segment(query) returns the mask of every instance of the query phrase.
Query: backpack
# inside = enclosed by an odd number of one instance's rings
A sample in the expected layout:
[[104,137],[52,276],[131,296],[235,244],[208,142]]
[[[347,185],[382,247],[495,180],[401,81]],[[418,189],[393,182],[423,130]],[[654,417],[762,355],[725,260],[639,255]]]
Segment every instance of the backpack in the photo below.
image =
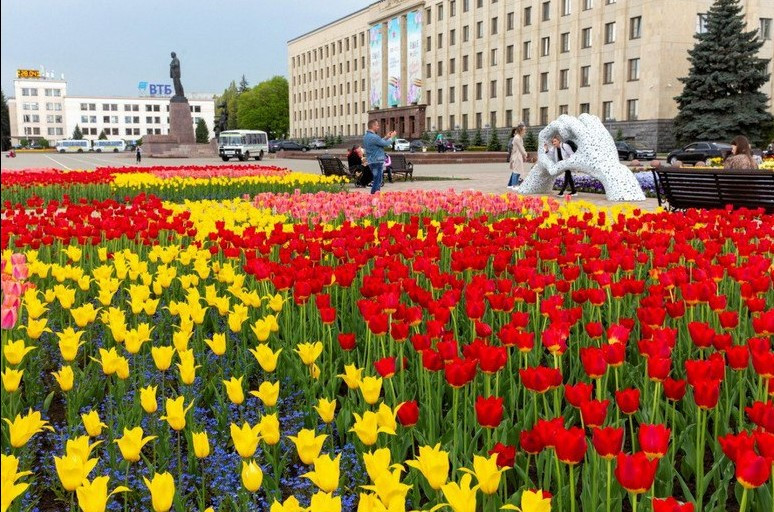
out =
[[573,151],[573,152],[577,152],[578,147],[576,143],[572,140],[567,140],[566,143],[570,146]]

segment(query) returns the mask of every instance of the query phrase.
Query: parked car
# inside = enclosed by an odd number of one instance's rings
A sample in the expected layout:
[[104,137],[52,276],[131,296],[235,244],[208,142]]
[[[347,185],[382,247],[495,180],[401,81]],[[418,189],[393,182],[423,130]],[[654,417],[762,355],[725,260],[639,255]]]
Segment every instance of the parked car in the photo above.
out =
[[294,141],[279,141],[276,146],[276,151],[284,150],[285,151],[301,151],[305,152],[309,150],[309,146],[304,146]]
[[772,143],[768,145],[768,146],[762,153],[762,157],[765,158],[774,158],[774,143]]
[[731,145],[726,143],[714,142],[694,142],[680,149],[670,152],[667,157],[668,164],[673,166],[680,162],[694,165],[699,162],[706,162],[711,158],[718,158],[724,159],[731,153]]
[[313,139],[309,144],[309,148],[312,149],[323,149],[327,148],[327,146],[324,140],[322,139]]
[[280,143],[284,141],[280,140],[270,140],[268,144],[269,146],[269,152],[272,153],[276,152],[279,144]]
[[410,149],[410,144],[408,140],[404,139],[396,139],[394,142],[393,146],[394,150],[399,151],[409,151]]
[[442,140],[446,151],[459,152],[464,151],[465,147],[460,143],[454,139],[446,138]]
[[648,147],[641,143],[635,142],[619,141],[615,143],[618,151],[619,159],[628,160],[632,160],[636,159],[641,160],[651,160],[656,158],[656,151]]
[[412,140],[409,144],[409,151],[413,153],[414,152],[420,152],[425,151],[428,146],[429,148],[429,143],[425,141],[420,139],[415,139],[417,140]]

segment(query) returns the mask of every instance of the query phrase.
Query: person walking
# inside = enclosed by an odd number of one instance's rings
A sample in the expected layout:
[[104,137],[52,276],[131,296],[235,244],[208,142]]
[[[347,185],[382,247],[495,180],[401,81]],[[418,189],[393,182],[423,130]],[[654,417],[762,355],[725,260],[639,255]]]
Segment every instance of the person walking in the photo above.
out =
[[748,139],[743,136],[736,136],[731,143],[731,155],[727,157],[724,163],[724,169],[728,170],[739,169],[757,169],[758,165],[753,156]]
[[[567,143],[562,141],[558,135],[554,135],[551,140],[552,147],[550,149],[546,148],[549,157],[554,163],[565,160],[574,154],[572,147]],[[576,195],[577,193],[571,172],[569,169],[565,171],[563,185],[558,195],[562,197],[568,185],[570,186],[570,191],[569,195]]]
[[511,175],[508,187],[514,189],[518,186],[521,180],[520,176],[525,172],[524,165],[528,158],[528,154],[525,150],[523,143],[523,137],[526,132],[526,127],[524,123],[520,123],[513,131],[513,136],[509,144],[510,152],[509,163],[509,167],[511,171]]
[[142,151],[141,146],[138,145],[136,148],[136,163],[141,163],[142,157]]
[[383,179],[383,168],[386,155],[383,149],[392,145],[392,142],[396,135],[396,131],[391,131],[385,138],[381,138],[377,133],[379,129],[379,120],[373,119],[368,122],[368,128],[363,139],[363,147],[365,151],[368,164],[373,176],[371,190],[371,194],[374,194],[380,190]]

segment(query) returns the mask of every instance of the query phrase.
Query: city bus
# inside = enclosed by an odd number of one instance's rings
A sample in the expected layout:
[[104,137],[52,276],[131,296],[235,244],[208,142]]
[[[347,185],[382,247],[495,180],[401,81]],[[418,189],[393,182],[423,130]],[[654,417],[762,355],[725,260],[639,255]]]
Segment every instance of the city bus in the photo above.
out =
[[267,133],[263,131],[253,130],[231,130],[221,132],[219,136],[219,155],[223,161],[227,161],[231,158],[238,158],[241,162],[252,158],[260,161],[269,150]]
[[85,139],[79,140],[63,140],[57,141],[55,148],[57,152],[61,153],[70,152],[76,152],[80,153],[91,150],[91,145],[90,141]]
[[97,152],[123,152],[126,148],[126,144],[124,140],[95,140],[92,145],[93,150]]

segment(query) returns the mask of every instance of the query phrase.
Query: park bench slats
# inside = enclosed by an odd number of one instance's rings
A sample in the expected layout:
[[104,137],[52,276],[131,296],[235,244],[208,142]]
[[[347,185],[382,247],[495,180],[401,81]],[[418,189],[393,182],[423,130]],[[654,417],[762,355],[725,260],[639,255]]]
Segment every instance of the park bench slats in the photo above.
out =
[[317,158],[321,173],[325,176],[329,176],[333,175],[340,176],[345,176],[354,182],[358,177],[346,167],[338,157],[328,156],[321,156]]
[[391,155],[391,166],[393,174],[404,174],[404,181],[406,181],[410,178],[413,182],[413,164],[407,161],[405,155]]

